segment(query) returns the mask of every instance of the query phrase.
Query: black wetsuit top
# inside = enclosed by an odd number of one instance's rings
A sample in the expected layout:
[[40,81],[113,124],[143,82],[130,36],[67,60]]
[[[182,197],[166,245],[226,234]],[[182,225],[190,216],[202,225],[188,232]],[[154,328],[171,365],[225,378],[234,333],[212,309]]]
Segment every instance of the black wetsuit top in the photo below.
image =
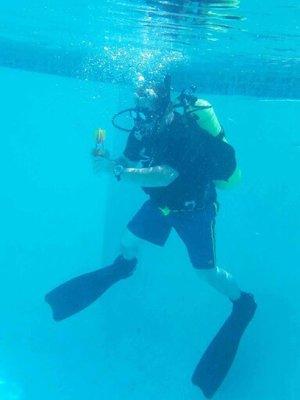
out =
[[165,187],[144,187],[143,189],[158,206],[177,210],[184,209],[196,203],[196,207],[202,207],[216,201],[216,191],[209,165],[209,134],[201,129],[188,125],[180,114],[174,112],[174,120],[161,132],[152,132],[148,135],[141,135],[133,129],[129,136],[124,154],[129,160],[142,162],[143,167],[151,167],[161,165],[168,165],[178,172],[179,176],[169,185]]

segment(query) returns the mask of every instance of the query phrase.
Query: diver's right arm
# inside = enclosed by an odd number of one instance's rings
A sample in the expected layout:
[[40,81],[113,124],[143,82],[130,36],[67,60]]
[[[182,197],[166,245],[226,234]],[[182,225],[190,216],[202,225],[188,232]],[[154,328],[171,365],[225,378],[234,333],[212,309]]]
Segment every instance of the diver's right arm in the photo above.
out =
[[146,187],[162,187],[167,186],[173,182],[178,176],[178,172],[168,165],[161,165],[147,168],[139,167],[128,167],[121,163],[119,159],[113,160],[94,154],[93,166],[95,173],[105,173],[125,182],[126,182]]
[[145,168],[124,168],[121,173],[119,179],[123,181],[145,187],[164,187],[170,185],[178,176],[178,172],[174,170],[174,169],[167,165],[160,165],[162,166],[157,166]]

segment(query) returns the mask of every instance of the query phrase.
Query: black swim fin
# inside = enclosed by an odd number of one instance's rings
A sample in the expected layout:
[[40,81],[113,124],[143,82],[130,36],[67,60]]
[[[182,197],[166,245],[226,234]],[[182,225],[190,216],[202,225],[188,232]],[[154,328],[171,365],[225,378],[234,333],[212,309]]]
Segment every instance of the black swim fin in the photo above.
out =
[[52,308],[54,320],[61,321],[82,310],[99,298],[106,290],[119,280],[129,277],[133,272],[137,263],[137,259],[127,260],[120,255],[114,262],[113,264],[104,268],[81,275],[70,280],[57,287],[51,291],[45,296],[45,300]]
[[242,292],[241,296],[238,300],[233,302],[233,307],[232,312],[210,344],[205,352],[195,370],[191,381],[202,390],[206,398],[211,399],[224,380],[232,364],[238,349],[239,344],[242,336],[255,313],[257,305],[252,295],[244,292]]

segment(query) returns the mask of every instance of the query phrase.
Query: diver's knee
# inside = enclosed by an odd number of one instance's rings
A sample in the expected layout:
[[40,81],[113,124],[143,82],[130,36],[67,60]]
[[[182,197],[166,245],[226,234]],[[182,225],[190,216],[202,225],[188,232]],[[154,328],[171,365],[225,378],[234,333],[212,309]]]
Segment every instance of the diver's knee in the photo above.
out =
[[222,279],[228,281],[233,280],[233,278],[231,274],[225,270],[216,266],[216,267],[208,269],[203,269],[199,270],[199,275],[204,279],[207,281],[212,282],[210,281],[218,280]]

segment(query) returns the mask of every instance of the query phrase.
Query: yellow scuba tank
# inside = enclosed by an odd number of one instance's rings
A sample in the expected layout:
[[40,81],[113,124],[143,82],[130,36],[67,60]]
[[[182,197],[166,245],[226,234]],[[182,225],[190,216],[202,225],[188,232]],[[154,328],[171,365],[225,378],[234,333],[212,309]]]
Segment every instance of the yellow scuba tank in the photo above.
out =
[[235,187],[239,184],[241,183],[242,175],[241,171],[239,167],[237,167],[233,173],[229,178],[227,181],[221,180],[215,180],[214,183],[217,189],[230,189]]
[[189,105],[186,109],[186,111],[197,123],[200,128],[205,130],[213,136],[217,136],[222,132],[222,127],[218,120],[213,108],[211,104],[207,101],[203,99],[197,99],[193,105]]
[[[198,99],[188,106],[185,111],[197,124],[200,128],[208,132],[212,136],[216,137],[222,133],[223,129],[219,121],[211,104],[206,100],[202,99]],[[237,167],[233,173],[227,181],[220,180],[214,181],[215,185],[218,189],[229,189],[234,187],[238,185],[241,181],[241,170]],[[225,136],[221,140],[226,141]]]

